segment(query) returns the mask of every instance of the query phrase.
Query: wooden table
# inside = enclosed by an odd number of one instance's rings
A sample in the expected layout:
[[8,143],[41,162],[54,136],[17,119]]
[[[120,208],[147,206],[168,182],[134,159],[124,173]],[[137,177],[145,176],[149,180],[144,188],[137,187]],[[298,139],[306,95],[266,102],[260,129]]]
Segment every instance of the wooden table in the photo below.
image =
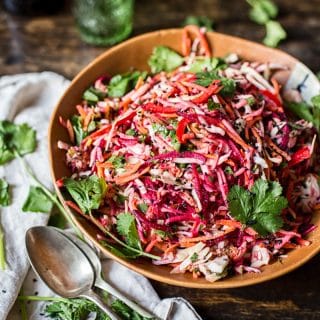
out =
[[[183,296],[192,303],[204,319],[280,319],[284,320],[293,319],[320,319],[320,256],[318,255],[301,268],[287,275],[275,280],[255,286],[237,289],[221,290],[198,290],[175,287],[153,282],[156,289],[161,297]],[[4,12],[0,12],[0,74],[10,74],[51,70],[62,74],[71,79],[89,62],[106,49],[89,46],[81,42],[68,8],[61,13],[50,17],[25,18],[12,16]],[[161,28],[178,27],[187,15],[207,15],[216,22],[216,30],[257,41],[261,41],[264,33],[263,28],[249,21],[247,15],[248,7],[244,0],[201,0],[196,1],[176,0],[164,1],[136,0],[134,35]],[[280,20],[288,32],[288,39],[279,47],[301,60],[315,72],[320,70],[320,0],[297,1],[283,0],[278,2],[280,9]]]

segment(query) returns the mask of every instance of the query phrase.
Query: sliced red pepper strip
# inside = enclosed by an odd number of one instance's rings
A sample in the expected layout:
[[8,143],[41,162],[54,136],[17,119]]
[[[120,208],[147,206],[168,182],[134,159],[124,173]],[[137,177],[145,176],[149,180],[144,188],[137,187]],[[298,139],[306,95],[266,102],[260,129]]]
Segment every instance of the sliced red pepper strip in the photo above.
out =
[[205,92],[200,96],[191,100],[193,103],[198,104],[207,102],[210,97],[214,94],[219,92],[221,88],[219,85],[220,82],[215,81],[214,83],[213,83],[209,86],[207,91]]
[[310,147],[308,146],[304,146],[295,152],[291,157],[291,159],[288,164],[290,168],[291,167],[294,166],[300,163],[305,160],[310,159],[311,155],[310,151]]
[[149,111],[155,113],[173,113],[177,112],[177,109],[173,107],[165,107],[158,105],[157,105],[153,103],[148,103],[144,105],[143,104],[142,108],[147,111]]
[[117,126],[124,124],[126,121],[130,120],[136,115],[136,111],[134,111],[132,112],[126,116],[116,121],[115,124]]
[[268,98],[278,106],[278,107],[282,107],[282,104],[276,95],[275,95],[269,91],[267,90],[261,90],[261,92],[264,96]]
[[177,138],[180,143],[185,143],[184,132],[187,126],[190,121],[188,119],[184,118],[180,120],[177,126],[176,133]]

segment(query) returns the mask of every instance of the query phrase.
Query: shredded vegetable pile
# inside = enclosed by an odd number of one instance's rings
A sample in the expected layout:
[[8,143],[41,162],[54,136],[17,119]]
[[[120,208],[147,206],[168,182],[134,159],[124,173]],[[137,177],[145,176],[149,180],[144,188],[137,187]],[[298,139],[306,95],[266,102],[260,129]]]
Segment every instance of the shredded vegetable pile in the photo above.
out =
[[[67,204],[99,227],[107,236],[100,239],[111,251],[123,257],[148,256],[158,265],[171,265],[173,273],[191,272],[194,277],[204,276],[208,281],[215,281],[229,274],[260,271],[260,267],[285,256],[289,249],[311,244],[304,237],[317,227],[310,222],[319,202],[320,191],[314,170],[316,163],[315,153],[317,132],[312,123],[295,117],[285,110],[280,86],[273,76],[275,71],[286,67],[277,64],[242,61],[237,55],[231,54],[224,58],[213,58],[204,29],[188,26],[183,30],[182,55],[164,46],[155,47],[149,61],[151,73],[136,71],[114,76],[103,75],[84,93],[82,103],[76,106],[77,114],[69,119],[60,119],[61,124],[68,129],[71,143],[59,141],[58,147],[66,150],[66,163],[72,169],[73,177],[60,179],[57,183],[68,197]],[[291,91],[282,94],[294,100],[299,93]]]

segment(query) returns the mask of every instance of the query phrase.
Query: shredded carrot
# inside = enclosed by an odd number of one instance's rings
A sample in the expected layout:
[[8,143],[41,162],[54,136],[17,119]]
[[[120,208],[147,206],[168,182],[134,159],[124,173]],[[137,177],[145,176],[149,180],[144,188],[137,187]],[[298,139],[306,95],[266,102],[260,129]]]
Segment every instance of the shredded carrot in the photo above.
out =
[[122,185],[128,182],[136,179],[150,170],[150,167],[146,167],[146,168],[142,170],[143,171],[127,176],[129,175],[117,176],[115,178],[115,183],[119,185]]

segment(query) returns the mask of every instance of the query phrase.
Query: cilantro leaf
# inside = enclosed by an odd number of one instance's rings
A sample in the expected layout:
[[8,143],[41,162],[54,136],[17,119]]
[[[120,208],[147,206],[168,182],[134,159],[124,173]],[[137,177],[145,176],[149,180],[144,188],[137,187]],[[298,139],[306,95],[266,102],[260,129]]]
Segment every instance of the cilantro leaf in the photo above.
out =
[[152,73],[157,73],[163,71],[171,71],[178,67],[182,65],[184,61],[184,58],[170,48],[163,46],[158,46],[153,49],[153,50],[152,54],[149,59],[148,62],[149,65]]
[[73,115],[71,118],[71,122],[75,135],[76,144],[79,145],[84,138],[88,136],[88,134],[96,129],[96,125],[95,121],[92,120],[89,124],[87,130],[85,130],[84,131],[82,122],[80,116]]
[[0,179],[0,206],[8,206],[10,202],[9,186],[6,180],[2,179]]
[[282,196],[282,186],[277,182],[271,182],[261,179],[257,179],[250,191],[238,186],[234,186],[229,190],[228,199],[230,214],[237,220],[246,225],[250,225],[254,229],[261,235],[264,236],[270,233],[274,233],[282,227],[283,223],[281,216],[282,210],[286,208],[288,204],[288,202],[286,198]]
[[85,100],[89,103],[93,104],[99,101],[104,99],[105,98],[107,94],[104,92],[97,89],[93,87],[89,87],[83,94],[83,100]]
[[200,57],[196,57],[195,59],[190,66],[189,65],[188,71],[196,73],[198,72],[205,71],[210,71],[215,70],[224,69],[228,66],[227,65],[224,59],[213,57],[215,58]]
[[311,102],[312,103],[314,108],[320,109],[320,95],[315,95],[317,96],[312,97]]
[[247,1],[251,6],[252,7],[249,12],[249,16],[251,20],[259,24],[263,24],[267,23],[270,19],[275,19],[278,14],[278,9],[274,2],[270,0],[247,0]]
[[190,258],[191,262],[193,263],[197,261],[198,259],[198,253],[194,252]]
[[196,73],[196,77],[197,77],[196,83],[202,86],[208,86],[215,80],[220,80],[222,87],[223,87],[219,93],[224,97],[229,97],[233,96],[234,93],[236,88],[236,84],[234,80],[232,79],[227,78],[223,77],[220,77],[216,71],[206,71],[204,72],[200,72]]
[[143,212],[144,213],[146,213],[148,209],[148,205],[145,203],[143,202],[139,204],[138,205],[139,210]]
[[210,111],[220,108],[221,105],[219,103],[215,103],[211,98],[209,100],[208,98],[207,106],[209,111]]
[[179,151],[181,146],[180,142],[179,142],[176,134],[176,130],[170,129],[169,129],[165,126],[161,125],[157,123],[152,124],[152,126],[155,133],[159,133],[162,137],[168,140],[168,141],[176,151]]
[[116,300],[112,302],[111,307],[123,320],[146,320],[151,318],[147,318],[140,315],[125,304],[125,303],[118,299],[116,299]]
[[286,107],[300,118],[301,118],[309,122],[312,122],[315,128],[320,132],[320,95],[315,95],[317,96],[312,97],[311,101],[312,105],[310,105],[304,101],[300,102],[288,102],[286,103]]
[[312,122],[313,120],[313,118],[310,106],[305,102],[288,102],[287,104],[286,102],[286,107],[300,118],[304,119],[307,121]]
[[133,89],[139,77],[142,77],[144,80],[148,74],[145,72],[133,71],[135,72],[120,75],[120,74],[113,76],[110,81],[108,87],[108,95],[111,97],[121,97],[126,93],[132,89]]
[[52,226],[61,229],[65,229],[67,225],[67,222],[65,218],[61,213],[61,212],[57,210],[58,211],[53,210],[53,212],[51,212],[48,223],[48,226]]
[[284,40],[287,36],[286,32],[283,28],[279,22],[270,20],[266,24],[266,35],[263,41],[264,44],[270,47],[277,47],[277,46],[281,40]]
[[53,204],[52,202],[43,191],[43,190],[39,187],[30,186],[29,191],[27,198],[24,203],[22,209],[23,212],[33,212],[48,213],[52,210]]
[[119,155],[121,156],[112,155],[108,160],[107,162],[113,163],[112,164],[115,169],[123,168],[126,162],[125,163],[125,159],[124,156]]
[[55,301],[50,304],[46,306],[45,311],[46,315],[52,319],[63,320],[80,320],[89,318],[90,313],[95,313],[95,320],[109,320],[109,317],[97,306],[92,302],[88,300],[80,298],[74,299],[65,299],[61,301]]
[[123,247],[120,248],[120,247],[113,245],[111,245],[105,241],[102,241],[101,244],[107,248],[110,252],[121,258],[135,259],[140,256],[140,254],[127,248]]
[[84,213],[91,213],[92,210],[99,208],[102,201],[104,197],[106,190],[106,185],[104,180],[93,174],[92,176],[80,179],[81,180],[76,180],[69,178],[64,179],[64,185],[69,193],[80,208]]
[[117,230],[119,234],[125,238],[127,244],[132,247],[137,249],[142,250],[142,248],[139,237],[135,221],[135,217],[129,213],[122,213],[117,216]]
[[250,192],[241,187],[237,185],[234,185],[230,190],[228,194],[229,209],[232,216],[237,220],[244,224],[246,224],[249,219],[250,213],[252,209],[252,201]]
[[213,21],[209,18],[206,16],[197,16],[191,15],[186,17],[182,25],[183,26],[191,25],[195,25],[201,27],[205,27],[207,31],[213,31]]
[[10,161],[15,158],[15,152],[18,152],[21,156],[34,151],[36,147],[36,131],[29,127],[26,123],[18,125],[6,120],[2,120],[4,121],[0,121],[0,166]]

